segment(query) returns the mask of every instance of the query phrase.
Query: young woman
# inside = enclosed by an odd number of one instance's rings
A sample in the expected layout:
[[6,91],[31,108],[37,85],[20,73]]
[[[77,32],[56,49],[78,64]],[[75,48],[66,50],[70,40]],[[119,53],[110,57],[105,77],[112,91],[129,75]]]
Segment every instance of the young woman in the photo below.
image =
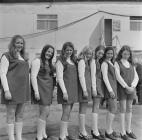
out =
[[117,84],[115,72],[114,63],[114,49],[111,47],[106,47],[103,58],[103,62],[101,66],[101,68],[104,84],[104,95],[108,105],[108,112],[106,120],[106,128],[107,126],[105,134],[107,138],[114,140],[116,140],[116,136],[112,128],[112,126],[115,115],[117,108]]
[[6,105],[7,113],[7,129],[9,140],[15,140],[14,135],[14,123],[15,125],[16,135],[16,139],[18,140],[22,140],[22,134],[23,120],[24,104],[28,101],[30,100],[29,85],[29,65],[26,58],[25,57],[25,42],[22,36],[18,35],[15,35],[12,39],[9,45],[9,51],[3,54],[1,60],[1,73],[2,91],[1,103]]
[[[79,87],[79,119],[79,138],[84,140],[88,140],[89,138],[88,134],[85,127],[85,115],[87,110],[88,104],[88,102],[92,100],[92,96],[96,96],[96,89],[95,72],[95,63],[92,62],[92,56],[93,58],[92,51],[88,46],[87,46],[83,48],[83,49],[79,55],[78,69],[79,77],[79,82],[80,80]],[[91,75],[91,71],[92,69],[92,73]]]
[[78,102],[78,82],[77,65],[75,55],[74,45],[70,42],[67,42],[63,44],[63,48],[62,49],[61,54],[56,64],[57,78],[58,85],[57,86],[57,99],[59,104],[62,104],[62,108],[63,112],[61,120],[60,133],[59,140],[69,139],[73,139],[68,135],[68,123],[71,111],[74,103]]
[[39,120],[38,118],[37,135],[36,140],[46,140],[48,137],[45,130],[46,130],[46,119],[49,115],[50,110],[50,106],[52,102],[53,92],[53,77],[54,69],[52,64],[52,60],[54,55],[54,50],[53,46],[49,45],[45,45],[42,50],[40,58],[36,58],[32,63],[31,70],[31,74],[32,90],[33,103],[38,104],[39,104],[40,111]]
[[[138,82],[138,76],[134,66],[132,58],[132,54],[131,50],[129,46],[125,45],[120,50],[117,57],[117,62],[115,62],[116,75],[118,82],[118,98],[120,103],[120,107],[121,129],[121,138],[124,140],[128,140],[130,136],[130,138],[136,139],[136,137],[134,133],[132,132],[131,128],[132,110],[132,104],[134,97],[135,95],[136,97],[136,93],[135,89]],[[127,127],[125,131],[125,115],[126,113],[127,123]]]
[[101,60],[104,54],[105,47],[103,46],[99,46],[95,49],[94,58],[92,61],[96,67],[94,67],[95,71],[95,73],[91,72],[93,73],[91,73],[93,78],[94,75],[96,77],[94,78],[96,83],[96,89],[95,93],[96,92],[95,96],[93,96],[93,100],[92,113],[92,128],[91,133],[93,138],[100,140],[105,140],[105,138],[99,133],[98,128],[98,119],[99,107],[101,99],[104,97],[104,90],[103,90],[104,88],[102,76],[101,69]]

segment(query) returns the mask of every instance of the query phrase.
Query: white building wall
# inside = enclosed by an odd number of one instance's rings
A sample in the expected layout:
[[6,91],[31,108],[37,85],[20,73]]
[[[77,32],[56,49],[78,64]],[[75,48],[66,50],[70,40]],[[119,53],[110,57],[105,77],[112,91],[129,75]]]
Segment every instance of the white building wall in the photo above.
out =
[[[120,4],[122,3],[114,4],[103,4],[95,3],[77,4],[57,3],[48,8],[48,3],[46,4],[37,4],[31,5],[33,4],[26,5],[22,4],[14,5],[0,5],[0,17],[2,22],[0,22],[0,38],[9,36],[13,36],[15,34],[19,34],[23,35],[28,34],[39,32],[36,28],[36,22],[37,14],[58,14],[58,25],[59,27],[82,18],[91,14],[99,10],[106,11],[114,13],[132,15],[138,16],[142,16],[142,5],[134,4],[136,3],[130,4]],[[120,20],[121,26],[121,31],[113,31],[113,38],[116,34],[119,38],[121,45],[126,44],[130,45],[136,50],[141,49],[142,41],[141,39],[142,35],[142,31],[130,31],[130,22],[129,17],[114,16],[109,14],[99,13],[85,20],[63,29],[48,34],[44,34],[33,38],[31,37],[26,38],[26,46],[30,55],[30,60],[35,57],[35,53],[39,53],[45,44],[50,44],[54,46],[56,50],[61,48],[64,42],[69,41],[73,42],[78,52],[86,45],[89,44],[89,39],[95,28],[100,18],[104,15],[104,18],[116,19]],[[11,39],[5,40],[0,40],[0,53],[3,53],[7,47],[7,46]],[[117,45],[115,41],[113,41],[113,45]]]

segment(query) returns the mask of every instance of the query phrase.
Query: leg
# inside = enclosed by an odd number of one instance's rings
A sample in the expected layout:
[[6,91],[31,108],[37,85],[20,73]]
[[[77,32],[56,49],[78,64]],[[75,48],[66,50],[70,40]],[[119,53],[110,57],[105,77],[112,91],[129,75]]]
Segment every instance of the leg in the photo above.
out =
[[50,112],[50,106],[48,106],[40,105],[39,107],[40,113],[37,126],[37,138],[38,140],[42,140],[43,138],[47,138],[46,129],[46,118],[49,116]]
[[132,113],[132,106],[133,100],[132,99],[128,99],[126,103],[127,108],[126,109],[126,115],[127,125],[127,129],[126,127],[127,131],[126,132],[129,137],[135,139],[137,139],[136,135],[132,132],[131,127]]
[[[69,114],[69,120],[70,118],[70,114],[72,110],[73,106],[73,104],[71,104],[71,106]],[[67,136],[69,136],[68,129],[68,125],[67,123],[66,135]]]
[[85,116],[87,109],[88,102],[82,102],[84,103],[80,103],[79,106],[79,129],[80,133],[84,135],[85,136],[87,136],[87,132],[85,128]]
[[126,128],[128,133],[132,132],[131,131],[131,127],[132,113],[132,106],[133,100],[127,100],[126,105],[126,113],[127,127]]
[[115,115],[117,108],[117,103],[116,99],[108,99],[108,111],[107,118],[106,123],[107,121],[106,125],[107,123],[107,133],[110,134],[113,132],[112,125]]
[[16,105],[6,105],[7,113],[7,131],[9,139],[10,140],[15,140],[14,135],[14,129],[15,115]]
[[98,114],[100,102],[101,98],[94,98],[93,101],[92,116],[92,129],[93,133],[97,136],[99,135],[98,126]]
[[22,140],[22,135],[23,121],[23,115],[25,107],[25,105],[23,104],[17,104],[16,109],[15,115],[16,119],[15,117],[16,125],[15,123],[16,131],[16,136],[17,140]]
[[122,135],[126,135],[125,124],[125,119],[126,105],[126,100],[122,100],[118,103],[120,103],[120,119],[121,133]]
[[68,104],[63,104],[62,107],[63,112],[61,120],[60,131],[60,137],[62,140],[66,138],[67,134],[67,128],[70,115],[71,109],[72,109],[72,105]]

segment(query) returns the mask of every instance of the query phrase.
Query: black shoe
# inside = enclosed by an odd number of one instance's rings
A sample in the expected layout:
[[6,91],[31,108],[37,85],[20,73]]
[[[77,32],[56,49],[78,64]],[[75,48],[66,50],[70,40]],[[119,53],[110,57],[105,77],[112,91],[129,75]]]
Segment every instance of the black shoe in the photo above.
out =
[[58,140],[68,140],[66,138],[62,139],[59,137]]
[[120,134],[121,139],[124,140],[130,140],[128,136],[126,134],[124,135]]
[[107,140],[99,134],[97,137],[93,132],[93,130],[91,130],[91,134],[94,139],[101,140]]
[[99,132],[100,136],[106,139],[105,134],[106,133],[104,133],[99,130]]
[[42,140],[48,140],[48,139],[50,136],[48,134],[47,138],[43,138]]
[[112,133],[114,137],[119,138],[120,136],[117,132],[113,131]]
[[133,139],[137,139],[136,135],[132,132],[128,133],[126,130],[126,133],[129,137]]
[[84,136],[83,134],[79,133],[79,139],[84,140],[90,140],[90,137],[88,135]]
[[109,134],[106,132],[105,131],[105,136],[110,139],[113,140],[117,140],[117,138],[113,136],[112,132],[111,134]]
[[69,135],[65,137],[67,138],[65,139],[70,140],[75,140],[77,139]]

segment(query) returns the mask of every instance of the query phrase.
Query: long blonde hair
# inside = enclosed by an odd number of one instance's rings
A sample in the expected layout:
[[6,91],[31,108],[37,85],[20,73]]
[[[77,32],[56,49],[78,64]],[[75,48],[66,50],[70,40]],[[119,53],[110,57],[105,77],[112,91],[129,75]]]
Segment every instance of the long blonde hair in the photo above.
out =
[[78,57],[79,61],[80,59],[84,59],[86,62],[86,54],[89,50],[90,51],[92,52],[92,56],[91,61],[93,57],[93,52],[91,48],[89,46],[85,46],[79,54]]

